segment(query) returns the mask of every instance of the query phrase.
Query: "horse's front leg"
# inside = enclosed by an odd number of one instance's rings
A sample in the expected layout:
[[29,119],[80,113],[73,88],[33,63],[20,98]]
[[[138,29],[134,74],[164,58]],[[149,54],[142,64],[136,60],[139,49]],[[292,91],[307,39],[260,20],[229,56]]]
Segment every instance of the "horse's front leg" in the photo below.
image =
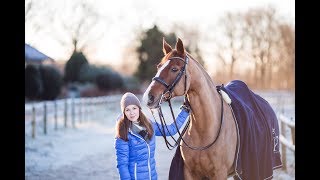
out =
[[211,179],[204,176],[200,176],[202,175],[198,174],[194,171],[190,171],[188,168],[184,167],[184,180],[209,180]]
[[209,177],[210,180],[227,180],[228,176],[227,178],[227,171],[225,170],[219,170],[221,171],[216,171],[213,176]]
[[184,180],[193,180],[197,179],[195,177],[194,178],[192,174],[186,166],[184,166]]

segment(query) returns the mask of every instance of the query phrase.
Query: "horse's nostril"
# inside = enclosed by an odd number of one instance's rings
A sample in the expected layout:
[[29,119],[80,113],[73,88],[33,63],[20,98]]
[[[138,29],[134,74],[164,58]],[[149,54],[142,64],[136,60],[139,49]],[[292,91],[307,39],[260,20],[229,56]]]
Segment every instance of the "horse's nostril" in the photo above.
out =
[[149,94],[148,97],[148,104],[152,104],[154,101],[154,96]]

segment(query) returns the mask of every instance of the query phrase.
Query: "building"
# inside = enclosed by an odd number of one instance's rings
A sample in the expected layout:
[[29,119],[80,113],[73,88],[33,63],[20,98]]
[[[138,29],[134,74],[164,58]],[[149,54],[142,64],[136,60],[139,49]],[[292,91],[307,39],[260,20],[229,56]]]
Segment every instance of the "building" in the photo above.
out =
[[47,63],[51,64],[54,63],[54,60],[48,56],[43,53],[39,51],[33,47],[25,43],[25,67],[28,64],[42,64]]

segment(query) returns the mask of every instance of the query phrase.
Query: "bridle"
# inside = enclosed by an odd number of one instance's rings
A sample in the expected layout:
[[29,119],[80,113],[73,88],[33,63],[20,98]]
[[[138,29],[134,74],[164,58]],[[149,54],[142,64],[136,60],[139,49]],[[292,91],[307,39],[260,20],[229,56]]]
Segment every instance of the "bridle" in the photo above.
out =
[[[167,60],[176,60],[174,59],[180,60],[184,62],[184,66],[182,67],[174,81],[169,86],[162,78],[158,77],[153,77],[152,80],[154,80],[165,86],[166,88],[162,94],[159,102],[157,108],[161,124],[161,130],[157,123],[158,128],[165,141],[167,148],[170,150],[174,149],[178,144],[179,146],[181,139],[187,147],[193,150],[204,150],[210,147],[215,143],[218,138],[219,137],[222,124],[223,116],[223,99],[221,95],[220,90],[221,86],[218,86],[217,89],[220,95],[221,99],[221,120],[217,136],[216,137],[213,142],[205,146],[201,147],[195,147],[188,145],[182,137],[186,131],[190,123],[190,117],[188,120],[182,132],[180,133],[179,129],[176,123],[174,114],[172,109],[171,100],[172,96],[172,92],[177,84],[179,82],[183,75],[185,76],[184,87],[184,99],[185,103],[191,105],[190,104],[187,97],[186,83],[187,81],[186,67],[189,61],[189,58],[187,54],[184,59],[180,57],[172,57]],[[175,139],[168,129],[162,111],[161,106],[163,98],[166,102],[168,102],[171,112],[174,124],[177,129],[179,136],[178,140]],[[164,127],[166,127],[169,134],[175,143],[173,146],[168,140],[167,140]],[[155,120],[154,114],[152,110],[151,112]],[[192,110],[191,106],[190,106],[191,110]]]
[[[187,55],[186,55],[185,59],[184,59],[180,57],[172,57],[168,59],[168,61],[171,60],[177,59],[182,61],[183,63],[184,61],[184,65],[179,72],[177,76],[173,82],[173,83],[169,85],[160,77],[153,77],[152,80],[158,81],[158,82],[166,87],[166,89],[162,95],[164,95],[163,96],[160,101],[164,98],[166,100],[171,99],[172,95],[172,92],[177,83],[179,82],[183,74],[185,75],[184,94],[186,94],[186,83],[187,81],[186,66],[188,63],[189,59]],[[167,98],[166,94],[170,95]]]

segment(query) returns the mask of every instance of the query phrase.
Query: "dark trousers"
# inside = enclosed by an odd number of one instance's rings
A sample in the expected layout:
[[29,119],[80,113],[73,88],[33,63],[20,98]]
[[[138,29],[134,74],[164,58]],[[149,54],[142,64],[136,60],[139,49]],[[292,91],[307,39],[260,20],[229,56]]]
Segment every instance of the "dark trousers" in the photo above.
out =
[[171,162],[169,173],[169,180],[184,180],[184,169],[183,171],[184,166],[184,162],[182,158],[180,150],[180,146],[179,145],[176,149],[175,155],[174,156]]

